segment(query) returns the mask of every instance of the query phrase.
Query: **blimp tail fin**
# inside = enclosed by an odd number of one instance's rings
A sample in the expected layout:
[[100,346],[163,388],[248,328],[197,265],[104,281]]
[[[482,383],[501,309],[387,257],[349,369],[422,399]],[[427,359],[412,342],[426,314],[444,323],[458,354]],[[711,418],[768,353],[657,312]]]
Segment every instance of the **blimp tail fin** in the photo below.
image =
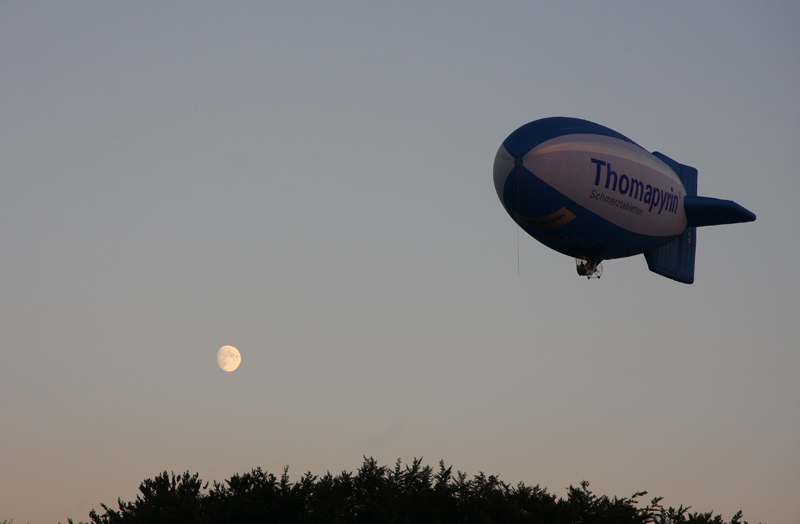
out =
[[692,227],[687,227],[682,234],[668,244],[648,252],[644,253],[649,269],[653,272],[682,283],[692,284],[694,280],[696,241],[696,229]]
[[657,249],[645,253],[645,258],[651,271],[671,279],[688,284],[693,283],[696,245],[696,227],[752,221],[756,218],[753,213],[732,201],[697,196],[697,170],[693,167],[681,164],[658,152],[652,153],[666,164],[677,174],[685,189],[684,206],[688,223],[682,234],[671,242]]
[[[661,247],[645,253],[645,258],[649,268],[652,272],[683,283],[692,284],[694,280],[696,244],[696,227],[687,227],[678,237],[671,242]],[[697,169],[679,163],[659,152],[653,152],[653,155],[660,159],[674,171],[681,181],[687,196],[684,200],[697,195]]]
[[665,163],[677,174],[683,185],[686,192],[684,200],[684,207],[688,221],[687,227],[697,227],[755,221],[756,215],[733,201],[697,196],[697,170],[692,167],[678,163],[660,152],[653,152],[654,155]]
[[693,227],[738,223],[745,222],[754,221],[756,218],[755,214],[738,204],[732,201],[707,197],[687,196],[684,200],[684,207],[688,222],[688,226]]

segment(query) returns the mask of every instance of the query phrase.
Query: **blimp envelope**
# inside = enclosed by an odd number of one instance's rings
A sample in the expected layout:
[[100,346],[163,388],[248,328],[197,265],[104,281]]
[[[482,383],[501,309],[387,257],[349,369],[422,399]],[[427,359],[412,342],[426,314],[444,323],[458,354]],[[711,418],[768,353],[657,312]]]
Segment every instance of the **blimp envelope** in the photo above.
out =
[[651,271],[690,284],[694,279],[695,227],[754,220],[756,216],[733,202],[696,196],[697,171],[658,153],[650,153],[628,138],[608,128],[581,119],[554,117],[535,121],[523,126],[510,135],[498,150],[494,166],[494,181],[498,196],[509,214],[526,232],[552,249],[588,262],[594,267],[601,261],[644,253]]

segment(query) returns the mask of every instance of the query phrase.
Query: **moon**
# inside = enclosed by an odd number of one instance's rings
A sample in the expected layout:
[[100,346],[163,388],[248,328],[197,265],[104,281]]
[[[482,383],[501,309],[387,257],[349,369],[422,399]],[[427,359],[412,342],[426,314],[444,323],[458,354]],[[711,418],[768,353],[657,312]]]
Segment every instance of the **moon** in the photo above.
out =
[[241,354],[234,346],[227,345],[220,348],[217,353],[217,363],[221,369],[227,372],[231,372],[237,369],[241,362]]

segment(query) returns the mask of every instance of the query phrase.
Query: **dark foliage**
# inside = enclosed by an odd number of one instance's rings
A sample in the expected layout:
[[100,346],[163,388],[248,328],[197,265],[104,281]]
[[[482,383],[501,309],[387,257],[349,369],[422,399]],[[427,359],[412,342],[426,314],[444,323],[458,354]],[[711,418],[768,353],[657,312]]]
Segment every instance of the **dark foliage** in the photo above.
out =
[[588,482],[581,482],[578,487],[570,486],[566,500],[559,498],[538,486],[510,485],[482,472],[470,479],[460,471],[455,474],[441,461],[437,472],[417,459],[404,466],[399,459],[394,467],[379,466],[373,458],[365,458],[362,467],[354,474],[345,471],[335,476],[328,473],[321,477],[306,473],[296,482],[290,482],[287,468],[279,478],[258,468],[242,475],[236,474],[223,483],[214,482],[210,489],[198,477],[187,472],[178,476],[165,472],[152,479],[145,480],[139,487],[140,494],[134,502],[118,501],[118,510],[102,505],[102,515],[93,510],[89,514],[91,524],[231,524],[268,523],[361,524],[376,523],[541,524],[745,524],[740,511],[729,522],[711,513],[690,513],[688,508],[663,508],[660,497],[653,499],[648,506],[638,507],[638,500],[645,492],[637,493],[628,498],[597,496],[590,491]]

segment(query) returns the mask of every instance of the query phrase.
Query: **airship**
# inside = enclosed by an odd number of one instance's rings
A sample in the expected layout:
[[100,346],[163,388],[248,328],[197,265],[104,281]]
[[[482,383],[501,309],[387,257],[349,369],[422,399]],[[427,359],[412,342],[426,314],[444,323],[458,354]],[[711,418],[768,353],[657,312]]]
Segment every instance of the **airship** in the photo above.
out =
[[509,135],[498,150],[493,167],[494,184],[502,205],[519,227],[547,247],[575,259],[578,274],[590,278],[602,275],[602,261],[643,254],[651,271],[679,282],[690,284],[694,282],[697,227],[755,221],[756,215],[733,201],[697,195],[697,169],[680,163],[659,152],[649,152],[622,134],[601,125],[577,118],[552,117],[529,122]]

